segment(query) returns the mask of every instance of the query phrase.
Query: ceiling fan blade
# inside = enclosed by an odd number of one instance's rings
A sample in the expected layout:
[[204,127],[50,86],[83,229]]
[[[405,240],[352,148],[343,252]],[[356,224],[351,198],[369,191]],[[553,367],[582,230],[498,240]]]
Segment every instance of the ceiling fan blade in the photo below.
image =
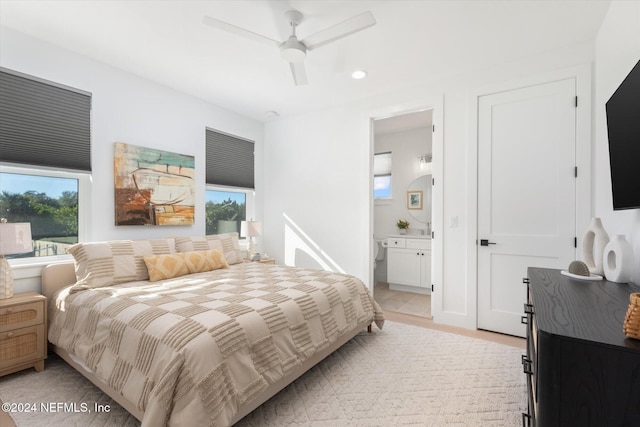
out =
[[290,66],[291,70],[294,80],[296,86],[304,85],[308,84],[308,82],[304,64],[304,62],[290,62]]
[[254,40],[263,43],[271,45],[280,46],[281,42],[251,31],[208,16],[204,16],[203,23],[218,29],[222,30]]
[[309,51],[334,41],[370,27],[376,24],[376,20],[371,12],[368,11],[353,17],[343,22],[330,27],[305,38],[302,42],[307,48]]

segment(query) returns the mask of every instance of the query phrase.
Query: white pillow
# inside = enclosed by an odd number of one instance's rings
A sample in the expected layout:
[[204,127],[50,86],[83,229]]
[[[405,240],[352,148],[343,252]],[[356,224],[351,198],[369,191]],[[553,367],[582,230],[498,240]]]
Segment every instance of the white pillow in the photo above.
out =
[[76,285],[94,288],[134,281],[149,280],[148,271],[143,259],[144,255],[157,254],[168,254],[175,253],[175,241],[172,237],[167,239],[139,240],[127,240],[81,243],[71,246],[67,251],[73,255],[75,262],[75,268],[77,281]]
[[239,244],[239,236],[237,232],[233,232],[224,234],[193,237],[175,237],[177,252],[183,252],[202,251],[212,249],[222,249],[225,258],[230,265],[244,262],[241,250]]

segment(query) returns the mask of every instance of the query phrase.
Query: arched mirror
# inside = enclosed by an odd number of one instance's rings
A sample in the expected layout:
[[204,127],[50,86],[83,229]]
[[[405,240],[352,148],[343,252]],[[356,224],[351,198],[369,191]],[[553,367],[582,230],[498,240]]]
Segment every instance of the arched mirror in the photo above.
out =
[[428,174],[417,178],[407,187],[407,206],[408,212],[412,215],[414,219],[424,224],[430,224],[432,220],[431,214],[432,196],[432,184],[431,186],[432,175]]

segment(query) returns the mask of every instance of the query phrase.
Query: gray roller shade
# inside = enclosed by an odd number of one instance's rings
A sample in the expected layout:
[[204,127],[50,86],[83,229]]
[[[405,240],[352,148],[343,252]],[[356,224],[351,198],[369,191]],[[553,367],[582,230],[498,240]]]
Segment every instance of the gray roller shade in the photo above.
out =
[[84,92],[8,70],[0,67],[0,161],[23,164],[89,171],[91,170],[90,151],[91,146],[90,129],[91,95]]
[[206,129],[206,183],[208,184],[247,188],[255,188],[254,179],[254,144],[253,142],[210,129]]

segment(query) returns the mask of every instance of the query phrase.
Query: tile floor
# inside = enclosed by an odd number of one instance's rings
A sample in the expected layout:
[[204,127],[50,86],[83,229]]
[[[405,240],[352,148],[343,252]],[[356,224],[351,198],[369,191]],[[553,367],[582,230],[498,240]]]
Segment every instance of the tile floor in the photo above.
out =
[[384,310],[389,310],[395,312],[402,313],[427,318],[431,318],[431,296],[421,294],[391,290],[388,283],[380,282],[374,286],[374,298]]

